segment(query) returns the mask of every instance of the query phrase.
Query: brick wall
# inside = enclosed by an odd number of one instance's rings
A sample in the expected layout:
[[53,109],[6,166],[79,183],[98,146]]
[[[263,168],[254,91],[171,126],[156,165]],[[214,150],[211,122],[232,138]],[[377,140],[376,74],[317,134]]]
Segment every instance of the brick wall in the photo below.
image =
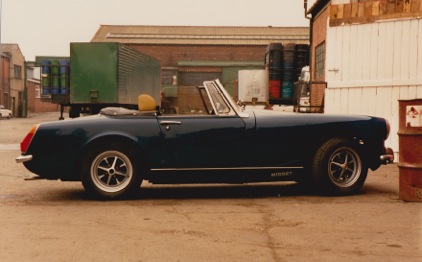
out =
[[310,102],[311,112],[314,113],[323,113],[324,111],[324,102],[325,90],[327,86],[327,83],[323,81],[314,81],[310,82]]
[[60,110],[60,105],[56,104],[54,104],[48,101],[44,101],[39,98],[36,98],[35,91],[36,93],[36,88],[40,86],[39,84],[31,81],[27,81],[28,93],[28,111],[31,113],[53,112],[59,112]]
[[[311,108],[313,112],[323,112],[325,90],[326,86],[325,81],[325,74],[317,78],[315,76],[315,50],[317,46],[326,41],[327,31],[327,25],[329,14],[329,9],[326,8],[314,18],[312,25],[311,55],[311,72],[310,95],[310,100]],[[330,48],[326,44],[325,49]]]
[[200,46],[172,45],[140,45],[138,44],[129,46],[141,52],[160,60],[162,67],[176,67],[179,60],[194,61],[198,60],[207,61],[259,61],[264,59],[266,48],[266,46],[233,46],[229,45],[225,46],[212,46],[208,45]]

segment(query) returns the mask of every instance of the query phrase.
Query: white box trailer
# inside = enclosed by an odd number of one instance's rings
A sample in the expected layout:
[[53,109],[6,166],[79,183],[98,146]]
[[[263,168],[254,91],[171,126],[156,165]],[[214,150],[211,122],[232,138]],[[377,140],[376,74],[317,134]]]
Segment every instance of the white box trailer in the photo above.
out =
[[239,70],[238,75],[238,96],[240,101],[247,103],[251,102],[252,103],[264,103],[268,102],[269,98],[269,86],[268,88],[269,75],[267,70]]

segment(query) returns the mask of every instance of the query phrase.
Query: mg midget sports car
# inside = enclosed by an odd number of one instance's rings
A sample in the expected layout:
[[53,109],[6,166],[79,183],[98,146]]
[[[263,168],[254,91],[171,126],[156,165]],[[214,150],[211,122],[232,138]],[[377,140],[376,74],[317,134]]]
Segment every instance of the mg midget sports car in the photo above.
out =
[[34,126],[21,143],[21,155],[16,158],[16,162],[23,163],[28,170],[45,179],[59,179],[63,181],[81,181],[87,192],[98,198],[116,198],[126,196],[139,188],[143,180],[158,184],[211,183],[236,183],[286,181],[296,181],[310,185],[323,194],[344,195],[357,193],[365,181],[369,167],[372,171],[394,160],[392,150],[385,148],[384,143],[390,133],[389,122],[378,117],[289,113],[264,110],[253,110],[233,100],[219,80],[205,82],[201,87],[180,87],[174,90],[163,90],[159,107],[151,96],[139,95],[139,111],[115,107],[105,108],[97,115],[40,124]]

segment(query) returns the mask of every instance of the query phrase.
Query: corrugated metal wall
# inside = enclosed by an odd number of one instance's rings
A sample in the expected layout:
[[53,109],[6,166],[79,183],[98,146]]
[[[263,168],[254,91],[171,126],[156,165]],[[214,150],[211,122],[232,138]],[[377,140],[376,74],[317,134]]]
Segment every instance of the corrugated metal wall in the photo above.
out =
[[422,19],[404,19],[402,20],[383,21],[367,24],[362,24],[328,27],[327,37],[326,70],[326,79],[328,83],[325,100],[325,113],[365,114],[385,117],[390,121],[392,129],[388,144],[396,153],[398,149],[398,99],[409,99],[422,98]]

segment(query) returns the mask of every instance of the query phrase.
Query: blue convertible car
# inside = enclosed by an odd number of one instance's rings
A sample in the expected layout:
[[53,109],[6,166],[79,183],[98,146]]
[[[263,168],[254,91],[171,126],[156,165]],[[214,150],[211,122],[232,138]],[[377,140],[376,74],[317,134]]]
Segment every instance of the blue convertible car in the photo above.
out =
[[219,81],[206,81],[201,87],[180,87],[170,95],[163,92],[159,107],[151,96],[144,95],[139,96],[139,111],[115,107],[105,108],[98,115],[35,125],[21,143],[22,154],[15,159],[41,178],[69,181],[81,181],[85,189],[94,196],[104,198],[115,198],[125,196],[139,188],[143,179],[153,183],[179,184],[184,183],[238,183],[280,181],[296,181],[309,184],[324,194],[344,195],[358,192],[366,179],[368,168],[374,170],[385,164],[394,161],[392,151],[383,145],[389,134],[389,124],[385,119],[367,116],[356,116],[288,113],[265,110],[251,110],[232,99]]

